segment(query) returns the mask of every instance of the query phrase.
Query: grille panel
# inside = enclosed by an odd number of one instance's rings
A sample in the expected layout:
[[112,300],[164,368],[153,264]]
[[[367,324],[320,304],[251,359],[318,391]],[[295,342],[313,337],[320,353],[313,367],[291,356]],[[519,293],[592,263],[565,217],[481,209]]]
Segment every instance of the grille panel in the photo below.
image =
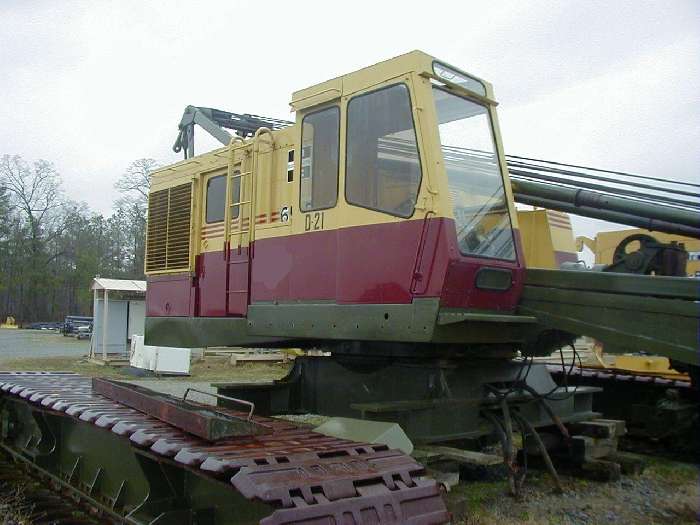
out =
[[178,186],[150,193],[149,200],[146,257],[146,273],[164,271],[179,270],[188,271],[190,264],[191,199],[192,184],[184,184]]

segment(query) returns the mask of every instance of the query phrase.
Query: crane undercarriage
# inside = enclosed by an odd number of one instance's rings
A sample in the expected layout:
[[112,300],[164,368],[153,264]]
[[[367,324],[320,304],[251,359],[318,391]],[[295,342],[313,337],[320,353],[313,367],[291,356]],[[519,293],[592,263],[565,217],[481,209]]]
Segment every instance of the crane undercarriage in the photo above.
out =
[[[57,372],[0,372],[1,452],[30,467],[59,491],[67,492],[97,513],[104,522],[147,523],[404,523],[445,523],[450,520],[437,483],[426,475],[424,467],[410,456],[383,445],[326,436],[284,420],[266,417],[268,413],[310,411],[335,415],[349,415],[348,407],[361,411],[363,417],[385,420],[398,419],[416,443],[470,438],[473,443],[490,436],[511,452],[513,429],[518,429],[551,466],[550,453],[581,463],[614,456],[618,436],[624,433],[624,423],[598,420],[592,408],[593,387],[557,388],[544,367],[492,362],[476,368],[443,361],[431,363],[385,363],[369,372],[365,361],[358,369],[330,357],[299,358],[288,379],[271,388],[219,386],[220,392],[241,394],[255,404],[256,416],[224,400],[217,408],[172,398],[130,385]],[[394,387],[397,395],[414,395],[414,401],[371,402],[380,391],[389,392]],[[518,469],[515,456],[507,453],[503,457],[515,487]],[[443,435],[425,435],[426,427],[439,430]],[[333,388],[334,381],[340,381],[345,389]],[[316,387],[301,380],[314,379]]]

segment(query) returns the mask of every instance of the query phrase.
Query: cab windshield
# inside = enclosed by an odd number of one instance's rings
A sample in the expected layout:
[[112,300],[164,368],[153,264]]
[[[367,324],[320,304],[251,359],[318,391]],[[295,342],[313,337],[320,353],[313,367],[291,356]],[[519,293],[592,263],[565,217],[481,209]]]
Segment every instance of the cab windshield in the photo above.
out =
[[515,260],[514,242],[501,169],[495,147],[488,111],[484,106],[433,86],[442,151],[453,209],[459,246],[461,254],[510,260]]

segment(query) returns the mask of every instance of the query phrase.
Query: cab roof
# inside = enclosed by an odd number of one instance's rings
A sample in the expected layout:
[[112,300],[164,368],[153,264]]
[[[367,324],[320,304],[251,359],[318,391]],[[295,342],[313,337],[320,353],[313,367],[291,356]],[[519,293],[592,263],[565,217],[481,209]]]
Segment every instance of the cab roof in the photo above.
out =
[[491,84],[475,76],[463,71],[419,50],[415,50],[361,69],[294,92],[290,104],[294,110],[300,110],[353,93],[359,90],[368,88],[396,77],[410,73],[414,73],[443,82],[451,84],[444,76],[439,76],[436,71],[447,69],[472,81],[480,89],[476,90],[466,88],[462,85],[456,86],[493,102],[493,92]]

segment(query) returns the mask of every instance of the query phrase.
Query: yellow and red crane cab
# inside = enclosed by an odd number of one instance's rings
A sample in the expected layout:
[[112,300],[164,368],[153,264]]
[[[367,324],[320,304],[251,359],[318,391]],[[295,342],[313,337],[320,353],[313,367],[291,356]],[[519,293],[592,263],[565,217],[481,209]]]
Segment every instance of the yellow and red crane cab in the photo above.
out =
[[196,346],[274,344],[290,340],[336,340],[452,343],[489,342],[498,343],[519,341],[532,319],[513,315],[522,288],[524,263],[491,84],[417,50],[294,93],[291,102],[297,122],[278,130],[259,128],[252,138],[234,137],[230,145],[157,170],[151,177],[146,258],[148,343]]

